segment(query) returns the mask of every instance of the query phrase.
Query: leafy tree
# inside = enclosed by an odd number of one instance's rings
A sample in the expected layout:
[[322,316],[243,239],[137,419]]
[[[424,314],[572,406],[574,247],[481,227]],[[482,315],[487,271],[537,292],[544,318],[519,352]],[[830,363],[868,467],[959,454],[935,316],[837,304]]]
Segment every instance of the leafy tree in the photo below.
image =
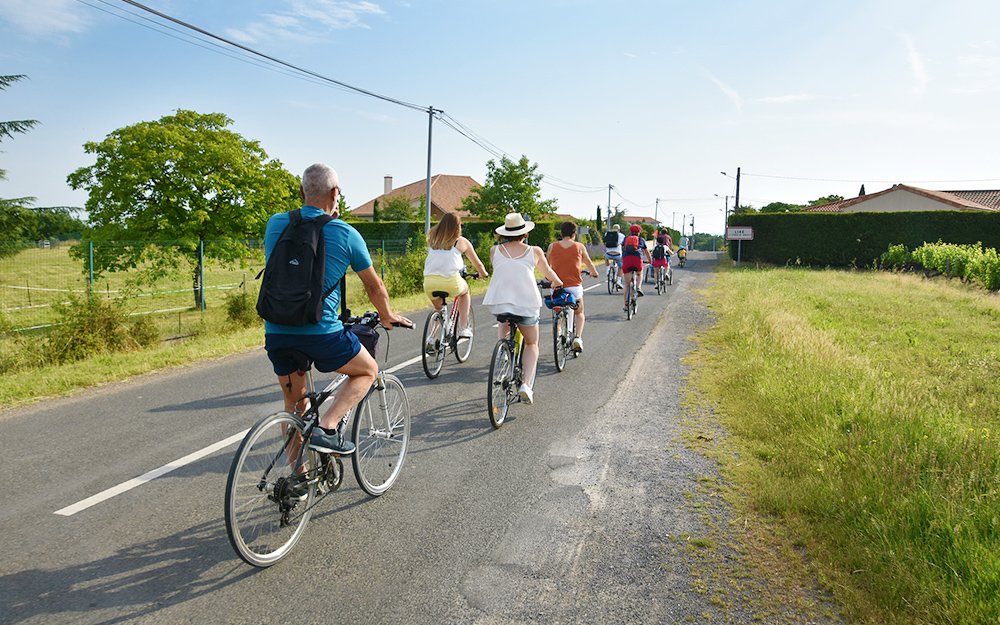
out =
[[815,207],[842,201],[845,199],[843,196],[837,195],[829,195],[827,196],[818,198],[814,200],[809,201],[808,204],[811,207]]
[[469,211],[478,218],[488,221],[502,221],[506,214],[512,212],[521,212],[533,220],[556,211],[557,203],[555,199],[540,200],[540,185],[543,175],[536,172],[539,165],[529,163],[527,157],[522,155],[516,163],[506,157],[502,158],[499,165],[492,159],[487,163],[486,183],[463,200],[462,208]]
[[79,238],[86,228],[86,224],[72,215],[81,209],[73,207],[61,207],[39,207],[30,209],[31,221],[28,227],[27,238],[31,240],[52,239],[65,240],[71,238]]
[[[0,243],[0,257],[16,253],[21,246],[19,241],[29,238],[28,228],[32,220],[32,216],[28,209],[35,200],[32,196],[8,199],[0,198],[0,237],[6,240]],[[0,121],[0,141],[13,138],[15,134],[25,133],[38,124],[38,120],[14,120],[10,121]],[[4,90],[14,83],[23,80],[27,76],[19,75],[0,75],[0,90]],[[0,181],[6,180],[6,171],[0,168]]]
[[796,212],[800,212],[803,207],[800,205],[781,202],[773,202],[763,206],[758,211],[762,213],[775,213]]
[[399,195],[386,198],[379,208],[379,221],[417,221],[423,216],[420,211],[420,207],[425,205],[423,201],[424,196],[422,196],[418,206],[413,206],[411,202],[408,198]]
[[[202,114],[187,110],[179,110],[156,121],[142,122],[113,131],[101,142],[86,142],[85,152],[96,155],[96,164],[78,169],[67,177],[72,189],[85,189],[89,195],[86,205],[91,227],[85,237],[96,242],[118,242],[94,248],[94,273],[129,269],[145,263],[151,277],[179,265],[177,247],[193,265],[195,305],[201,305],[199,242],[204,241],[205,257],[233,263],[247,258],[253,252],[243,240],[262,237],[269,215],[299,206],[298,180],[276,160],[270,160],[260,144],[227,129],[233,121],[221,113]],[[78,247],[78,256],[87,253]]]
[[599,204],[596,211],[596,222],[595,220],[596,227],[597,232],[603,232],[603,224],[601,214],[601,209]]

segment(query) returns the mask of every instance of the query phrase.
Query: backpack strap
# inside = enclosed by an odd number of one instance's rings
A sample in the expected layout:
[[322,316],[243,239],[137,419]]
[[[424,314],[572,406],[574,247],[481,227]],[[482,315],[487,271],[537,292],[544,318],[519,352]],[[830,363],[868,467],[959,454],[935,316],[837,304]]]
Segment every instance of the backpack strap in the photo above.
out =
[[341,308],[340,319],[343,323],[352,315],[346,304],[346,274],[340,279],[340,289],[341,295],[340,306]]

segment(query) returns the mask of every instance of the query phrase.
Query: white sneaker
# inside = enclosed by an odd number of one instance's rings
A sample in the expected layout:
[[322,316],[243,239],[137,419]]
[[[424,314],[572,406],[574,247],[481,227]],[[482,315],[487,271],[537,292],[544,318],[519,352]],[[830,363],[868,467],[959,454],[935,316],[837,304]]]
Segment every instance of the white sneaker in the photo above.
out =
[[533,400],[533,393],[531,388],[526,384],[522,384],[519,389],[518,393],[521,402],[527,404],[532,404]]
[[581,337],[574,337],[572,341],[572,350],[580,354],[583,350],[583,345]]
[[457,333],[457,338],[462,339],[473,339],[473,332],[472,328],[464,328]]

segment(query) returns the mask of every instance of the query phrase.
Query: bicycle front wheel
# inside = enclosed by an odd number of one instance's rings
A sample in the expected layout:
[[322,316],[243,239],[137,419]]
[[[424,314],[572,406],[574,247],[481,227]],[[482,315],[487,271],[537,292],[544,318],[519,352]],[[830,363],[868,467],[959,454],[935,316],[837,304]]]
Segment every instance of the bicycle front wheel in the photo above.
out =
[[[458,332],[456,332],[454,350],[456,358],[459,363],[465,362],[470,356],[474,340],[474,336],[463,338],[458,337]],[[466,328],[473,330],[475,325],[473,308],[471,305],[468,312],[468,319]],[[461,325],[460,322],[455,325]]]
[[410,409],[405,389],[398,378],[390,374],[384,374],[384,393],[374,385],[356,408],[352,432],[352,439],[356,446],[352,459],[356,479],[360,487],[370,496],[379,496],[389,489],[398,478],[403,466],[410,436]]
[[567,322],[567,318],[565,314],[561,313],[554,316],[553,321],[553,343],[556,369],[560,372],[564,370],[568,354],[570,340],[568,335]]
[[438,376],[444,363],[446,347],[445,340],[446,320],[442,311],[434,311],[428,317],[425,323],[421,352],[423,368],[428,378],[433,379]]
[[317,474],[318,460],[316,453],[303,447],[303,423],[298,417],[284,411],[264,418],[249,431],[240,446],[232,462],[226,486],[225,503],[225,523],[230,543],[241,558],[249,564],[259,567],[271,566],[287,555],[302,535],[311,515],[311,503],[315,496],[315,481],[309,485],[303,497],[296,488],[298,476],[313,477]]
[[499,428],[505,421],[512,396],[517,390],[514,386],[514,376],[513,355],[507,342],[502,340],[496,344],[493,351],[488,378],[488,392],[487,399],[489,418],[494,428]]

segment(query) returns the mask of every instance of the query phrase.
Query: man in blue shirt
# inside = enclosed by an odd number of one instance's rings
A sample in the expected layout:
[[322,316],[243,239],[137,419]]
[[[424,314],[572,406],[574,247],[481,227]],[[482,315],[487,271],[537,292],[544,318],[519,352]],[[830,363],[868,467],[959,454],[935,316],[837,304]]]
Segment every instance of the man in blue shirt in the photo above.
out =
[[[362,348],[355,335],[346,331],[338,316],[341,296],[339,283],[349,267],[357,273],[371,302],[379,313],[382,325],[388,329],[395,323],[412,328],[410,320],[393,312],[386,288],[373,267],[365,242],[357,230],[339,218],[338,203],[340,192],[338,174],[325,164],[317,163],[306,169],[302,177],[300,193],[304,206],[300,209],[303,220],[314,219],[325,213],[335,217],[323,227],[325,246],[325,291],[335,287],[324,302],[323,314],[318,323],[301,326],[289,326],[265,322],[265,347],[283,394],[285,411],[293,412],[305,393],[305,377],[297,374],[297,364],[282,350],[293,349],[305,353],[319,372],[335,372],[348,375],[348,380],[336,395],[330,407],[322,416],[310,439],[310,447],[324,453],[350,454],[355,451],[354,444],[341,438],[336,429],[340,419],[362,399],[374,381],[378,371],[377,363],[367,350]],[[269,257],[289,221],[287,212],[270,216],[266,227],[264,240],[265,258]]]

